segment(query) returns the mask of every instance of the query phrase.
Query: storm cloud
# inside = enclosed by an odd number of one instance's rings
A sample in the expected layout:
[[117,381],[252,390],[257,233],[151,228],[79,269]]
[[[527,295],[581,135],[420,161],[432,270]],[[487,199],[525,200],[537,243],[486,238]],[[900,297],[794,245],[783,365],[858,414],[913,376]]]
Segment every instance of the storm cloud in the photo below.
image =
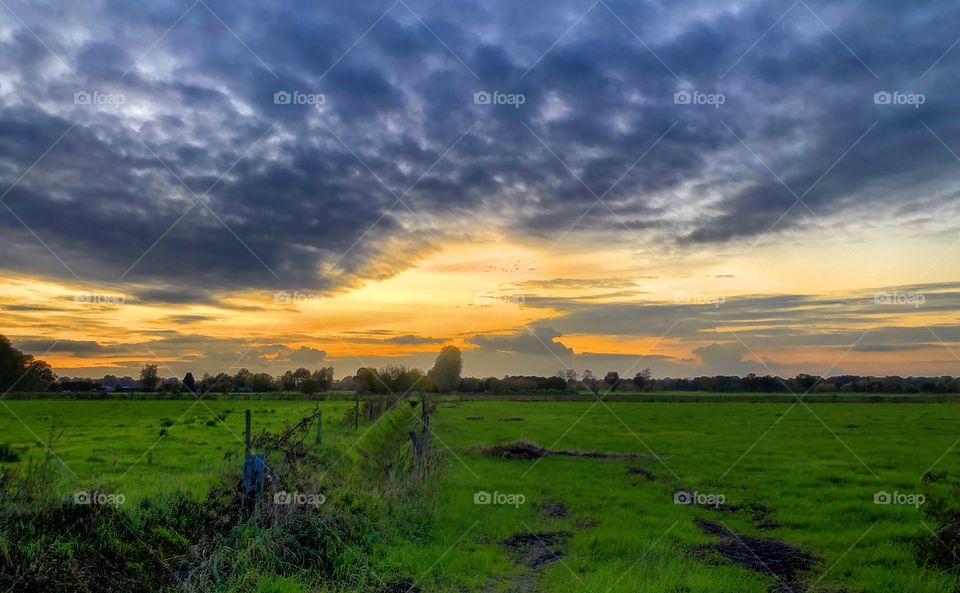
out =
[[133,284],[161,300],[183,287],[202,300],[218,290],[276,287],[332,291],[391,276],[481,227],[526,237],[554,237],[570,228],[616,241],[659,241],[681,247],[743,240],[824,220],[847,222],[863,217],[916,220],[917,233],[938,231],[957,205],[957,160],[948,147],[960,147],[960,118],[956,117],[958,51],[949,51],[960,28],[960,6],[946,1],[906,6],[861,2],[751,2],[726,8],[700,1],[653,4],[612,0],[539,4],[508,2],[272,3],[210,1],[197,3],[88,2],[69,5],[11,1],[0,22],[0,223],[4,241],[0,266],[54,278]]

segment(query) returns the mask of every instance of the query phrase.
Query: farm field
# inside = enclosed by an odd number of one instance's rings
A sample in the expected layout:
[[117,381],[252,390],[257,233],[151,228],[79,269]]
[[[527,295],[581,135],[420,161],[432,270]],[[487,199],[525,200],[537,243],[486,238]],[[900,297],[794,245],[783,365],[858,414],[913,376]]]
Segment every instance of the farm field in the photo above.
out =
[[[620,403],[440,402],[432,415],[433,448],[441,454],[443,467],[430,519],[421,529],[377,549],[375,567],[385,581],[407,584],[410,591],[730,592],[937,592],[957,590],[957,576],[922,565],[915,544],[937,527],[918,504],[875,504],[876,493],[917,494],[926,471],[960,473],[960,450],[955,447],[960,408],[951,404],[859,404],[726,403],[720,404]],[[63,489],[107,485],[135,500],[178,489],[200,498],[242,454],[243,409],[253,409],[254,429],[276,433],[314,410],[317,403],[301,401],[121,401],[30,401],[10,401],[0,412],[0,439],[25,452],[21,465],[43,455],[33,433],[46,441],[51,430],[58,435],[54,449],[65,465]],[[325,447],[336,453],[329,458],[350,464],[353,444],[374,428],[364,421],[357,432],[343,421],[351,402],[323,402]],[[557,453],[543,457],[534,447],[492,451],[483,447],[529,442]],[[691,494],[704,504],[677,504],[678,491]],[[256,590],[319,590],[266,588]]]
[[[715,404],[691,405],[653,404],[598,405],[577,403],[554,405],[492,402],[441,406],[435,425],[444,445],[455,451],[436,514],[437,545],[397,551],[397,563],[419,559],[415,564],[422,571],[466,533],[430,574],[442,588],[465,582],[478,589],[485,585],[468,575],[501,574],[504,591],[536,574],[537,586],[546,591],[656,592],[665,591],[813,591],[930,592],[955,590],[957,577],[921,567],[914,558],[913,539],[929,536],[923,511],[912,505],[874,505],[875,492],[916,493],[922,474],[931,469],[955,475],[960,468],[956,426],[960,409],[951,405],[869,405]],[[770,558],[750,558],[761,570],[751,570],[696,551],[719,541],[694,523],[700,518],[719,525],[728,537],[758,537],[784,541],[820,559],[808,571],[780,580],[763,572]],[[539,460],[505,459],[469,451],[472,445],[510,442],[528,439],[552,450],[635,453],[644,457],[630,461],[553,455]],[[564,557],[532,571],[497,543],[523,532],[564,534],[556,548]],[[723,495],[727,501],[718,510],[675,504],[676,491]],[[477,491],[524,495],[525,504],[473,504]],[[535,542],[535,547],[554,549],[551,542]]]
[[[259,400],[245,401],[210,400],[142,401],[115,401],[25,400],[7,402],[0,410],[0,439],[25,452],[23,463],[40,459],[46,451],[38,439],[48,444],[54,435],[52,447],[64,466],[62,489],[66,492],[108,486],[131,501],[153,494],[179,490],[202,496],[224,473],[231,462],[235,467],[243,461],[244,409],[253,410],[253,433],[265,430],[274,434],[315,410],[316,402]],[[352,403],[346,402],[324,402],[326,436],[333,446],[349,432],[340,422]]]

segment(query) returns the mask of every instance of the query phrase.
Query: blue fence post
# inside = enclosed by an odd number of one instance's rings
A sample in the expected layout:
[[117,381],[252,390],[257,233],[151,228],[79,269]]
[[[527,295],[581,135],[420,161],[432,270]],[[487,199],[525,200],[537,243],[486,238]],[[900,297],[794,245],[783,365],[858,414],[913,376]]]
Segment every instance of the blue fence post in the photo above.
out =
[[244,465],[242,486],[244,491],[247,508],[252,509],[262,496],[264,491],[265,477],[265,454],[252,454],[251,410],[246,410],[245,417],[245,446]]

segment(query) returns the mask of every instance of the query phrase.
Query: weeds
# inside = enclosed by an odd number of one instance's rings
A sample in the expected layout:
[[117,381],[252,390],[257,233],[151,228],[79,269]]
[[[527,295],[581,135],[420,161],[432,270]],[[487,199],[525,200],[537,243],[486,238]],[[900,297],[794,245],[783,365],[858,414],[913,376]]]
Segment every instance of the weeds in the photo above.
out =
[[268,455],[268,479],[264,495],[252,509],[245,511],[238,467],[224,486],[212,490],[204,500],[192,500],[184,494],[156,496],[129,506],[98,504],[81,504],[56,494],[57,459],[51,446],[42,460],[24,467],[0,468],[0,590],[65,592],[95,590],[105,593],[142,590],[175,593],[223,592],[316,591],[318,586],[337,591],[377,591],[385,586],[375,562],[396,537],[424,538],[428,530],[437,472],[413,473],[415,462],[405,439],[412,422],[409,409],[392,408],[357,442],[354,451],[335,451],[314,445],[310,436],[318,413],[310,415],[277,436],[264,433],[255,438],[255,447]]

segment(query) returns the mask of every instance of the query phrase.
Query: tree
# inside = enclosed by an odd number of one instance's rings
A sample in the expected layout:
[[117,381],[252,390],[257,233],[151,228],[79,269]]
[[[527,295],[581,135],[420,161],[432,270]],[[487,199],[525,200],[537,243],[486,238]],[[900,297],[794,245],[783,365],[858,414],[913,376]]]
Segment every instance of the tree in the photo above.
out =
[[233,377],[225,372],[220,372],[213,379],[210,391],[215,391],[220,393],[227,394],[235,390],[234,385]]
[[446,393],[456,389],[459,385],[463,363],[460,349],[454,346],[445,346],[441,351],[437,358],[433,367],[428,373],[428,378],[437,391]]
[[259,373],[254,373],[250,378],[250,387],[255,392],[267,392],[275,390],[275,382],[273,378],[270,374],[263,372]]
[[311,377],[301,382],[300,387],[301,392],[308,395],[312,395],[317,393],[321,390],[319,381],[315,377]]
[[148,364],[143,366],[140,373],[140,378],[141,388],[145,391],[155,391],[159,385],[160,381],[157,364]]
[[310,371],[305,368],[301,367],[293,371],[286,371],[281,379],[282,385],[282,389],[285,391],[295,391],[299,390],[300,386],[303,382],[311,377]]
[[635,375],[633,381],[637,390],[641,392],[648,382],[652,375],[652,372],[650,368],[646,368],[639,372]]
[[610,391],[616,391],[620,384],[620,378],[618,372],[614,371],[610,371],[605,375],[604,379],[604,383],[610,386]]
[[13,347],[10,341],[4,336],[0,335],[0,389],[6,390],[11,388],[21,379],[24,370],[23,365],[23,353]]
[[388,393],[398,397],[405,395],[416,387],[420,385],[424,377],[423,371],[419,369],[407,367],[404,365],[386,365],[388,366],[376,370],[374,377],[376,381],[373,391],[377,393]]
[[313,372],[311,379],[317,382],[318,391],[328,391],[333,383],[334,375],[334,371],[333,367],[323,367]]
[[355,372],[354,381],[364,392],[375,392],[379,385],[379,381],[376,370],[372,368],[362,367]]
[[180,381],[175,377],[163,379],[159,387],[161,391],[169,393],[179,393],[180,389]]
[[566,378],[554,376],[549,378],[545,383],[545,388],[550,390],[561,391],[565,391],[567,388],[567,382]]
[[192,372],[187,372],[184,377],[182,381],[184,388],[191,392],[195,391],[196,382]]
[[51,367],[47,362],[37,359],[31,355],[25,355],[23,363],[25,368],[24,373],[24,378],[20,384],[24,391],[42,391],[48,389],[51,384],[56,380],[56,376],[53,372]]
[[19,390],[26,391],[36,391],[45,390],[57,379],[48,363],[28,355],[13,347],[10,341],[4,336],[0,334],[0,388],[4,391],[15,387]]
[[233,383],[237,389],[251,386],[250,385],[250,380],[252,374],[250,370],[246,368],[242,368],[234,375],[233,379]]
[[598,393],[597,381],[593,374],[591,370],[588,369],[583,371],[581,380],[585,387],[590,391],[594,393]]

